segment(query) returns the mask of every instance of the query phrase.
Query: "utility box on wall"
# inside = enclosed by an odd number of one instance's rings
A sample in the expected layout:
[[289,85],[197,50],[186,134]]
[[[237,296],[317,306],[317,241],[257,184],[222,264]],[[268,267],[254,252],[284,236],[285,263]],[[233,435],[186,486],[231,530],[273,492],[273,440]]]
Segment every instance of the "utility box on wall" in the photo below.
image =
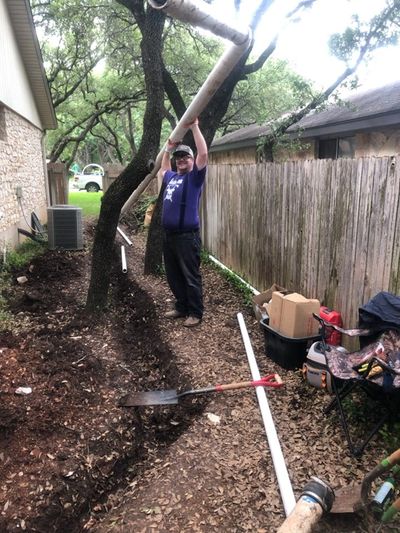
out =
[[48,219],[48,243],[49,249],[63,248],[69,250],[78,250],[83,248],[83,236],[82,213],[82,208],[69,205],[55,205],[47,209]]

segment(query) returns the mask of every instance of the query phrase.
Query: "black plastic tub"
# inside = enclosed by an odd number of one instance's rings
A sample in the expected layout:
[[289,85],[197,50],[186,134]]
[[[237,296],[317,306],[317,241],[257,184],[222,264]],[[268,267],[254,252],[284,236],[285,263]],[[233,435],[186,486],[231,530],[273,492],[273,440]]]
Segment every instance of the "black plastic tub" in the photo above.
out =
[[289,370],[301,368],[306,358],[307,350],[312,343],[322,339],[320,335],[298,338],[287,337],[280,334],[271,328],[268,324],[268,319],[263,319],[260,322],[264,334],[265,348],[265,352],[267,356],[283,368]]

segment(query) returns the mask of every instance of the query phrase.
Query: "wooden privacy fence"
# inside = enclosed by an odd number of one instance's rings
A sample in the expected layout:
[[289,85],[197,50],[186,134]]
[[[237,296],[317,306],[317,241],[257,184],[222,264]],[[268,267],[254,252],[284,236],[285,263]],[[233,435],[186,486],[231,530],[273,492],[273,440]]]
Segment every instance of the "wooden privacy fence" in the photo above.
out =
[[378,158],[372,157],[356,159],[317,160],[247,165],[210,165],[201,207],[202,217],[202,233],[204,246],[223,263],[245,277],[251,284],[260,290],[267,288],[274,282],[310,297],[319,298],[322,303],[341,311],[346,327],[352,327],[357,323],[359,307],[381,290],[387,290],[396,294],[400,292],[400,215],[399,210],[400,172],[396,165],[396,158],[388,157]]

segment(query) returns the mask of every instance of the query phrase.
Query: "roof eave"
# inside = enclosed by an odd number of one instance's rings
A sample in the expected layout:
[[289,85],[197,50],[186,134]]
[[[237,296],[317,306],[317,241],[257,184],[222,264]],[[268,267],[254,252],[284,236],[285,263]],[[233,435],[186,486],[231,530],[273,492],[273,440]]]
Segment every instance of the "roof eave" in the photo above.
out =
[[244,148],[249,148],[254,147],[257,143],[259,137],[250,138],[238,141],[234,141],[226,143],[219,145],[211,146],[209,150],[211,152],[217,152],[229,150],[234,150]]
[[17,38],[17,42],[27,75],[35,100],[43,129],[57,129],[57,121],[53,105],[49,87],[43,64],[41,52],[34,25],[31,9],[28,0],[6,0],[6,4],[14,31]]
[[[304,128],[304,130],[300,131],[300,137],[305,138],[337,134],[352,134],[366,131],[365,132],[382,128],[384,129],[396,126],[398,127],[400,123],[400,110],[399,110],[388,113],[371,116],[329,124],[325,124],[308,128]],[[292,135],[297,135],[293,130],[289,133]]]
[[[344,134],[348,135],[375,130],[379,128],[386,129],[400,125],[400,110],[373,116],[369,116],[330,124],[325,124],[302,129],[296,130],[294,126],[287,132],[290,138],[300,137],[304,139],[311,138]],[[210,152],[217,152],[257,146],[256,145],[260,136],[245,139],[217,145],[210,148]]]

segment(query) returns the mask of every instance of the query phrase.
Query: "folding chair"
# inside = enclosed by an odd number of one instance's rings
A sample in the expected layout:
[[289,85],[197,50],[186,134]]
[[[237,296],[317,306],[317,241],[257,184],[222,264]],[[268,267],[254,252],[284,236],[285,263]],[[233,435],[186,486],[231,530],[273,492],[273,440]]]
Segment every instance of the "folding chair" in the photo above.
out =
[[[388,293],[382,292],[377,295],[364,306],[359,309],[359,321],[360,329],[346,330],[327,323],[318,316],[314,315],[321,325],[321,335],[324,340],[327,328],[333,328],[346,335],[360,337],[361,350],[355,352],[345,353],[337,347],[327,345],[323,339],[320,345],[326,360],[326,364],[332,379],[332,387],[335,397],[323,411],[327,414],[337,407],[350,452],[355,456],[360,456],[369,442],[385,423],[393,421],[398,417],[400,401],[400,297]],[[344,399],[351,394],[359,391],[363,392],[376,403],[381,412],[381,416],[360,442],[356,444],[350,434],[350,421],[343,404]]]

